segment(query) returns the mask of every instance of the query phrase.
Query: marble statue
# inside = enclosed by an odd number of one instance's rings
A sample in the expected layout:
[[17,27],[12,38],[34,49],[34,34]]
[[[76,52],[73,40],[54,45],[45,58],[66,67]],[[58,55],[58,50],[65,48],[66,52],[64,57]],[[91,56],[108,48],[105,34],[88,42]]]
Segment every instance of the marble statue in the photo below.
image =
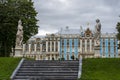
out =
[[20,19],[18,22],[18,28],[16,36],[16,47],[21,47],[22,46],[23,36],[23,30],[22,21]]
[[82,34],[83,30],[82,26],[80,26],[80,27],[80,31]]
[[99,19],[96,20],[95,31],[95,38],[96,40],[95,45],[100,45],[100,41],[101,31],[101,24]]

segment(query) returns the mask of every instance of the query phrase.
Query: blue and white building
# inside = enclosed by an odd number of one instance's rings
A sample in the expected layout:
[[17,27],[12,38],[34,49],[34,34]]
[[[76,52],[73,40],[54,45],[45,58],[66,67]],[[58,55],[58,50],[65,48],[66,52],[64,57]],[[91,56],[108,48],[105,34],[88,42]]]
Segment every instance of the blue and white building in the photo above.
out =
[[52,34],[46,34],[46,36],[42,37],[34,37],[29,40],[27,44],[23,44],[23,51],[22,55],[26,57],[33,57],[40,60],[53,60],[51,59],[57,60],[63,58],[66,60],[71,60],[72,57],[70,56],[74,56],[74,59],[79,59],[81,56],[85,58],[115,58],[120,57],[120,55],[118,47],[118,41],[115,33],[101,33],[100,41],[100,45],[99,46],[95,46],[95,41],[94,32],[90,29],[88,28],[83,31],[81,26],[80,29],[69,29],[69,27],[64,28],[66,29],[62,29],[56,33]]

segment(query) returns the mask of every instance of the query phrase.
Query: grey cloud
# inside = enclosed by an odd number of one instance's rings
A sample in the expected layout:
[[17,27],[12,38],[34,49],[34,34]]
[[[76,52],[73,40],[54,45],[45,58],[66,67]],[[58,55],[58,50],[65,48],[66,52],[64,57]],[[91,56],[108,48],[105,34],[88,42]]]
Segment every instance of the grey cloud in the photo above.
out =
[[98,0],[79,0],[32,0],[34,1],[34,5],[37,11],[38,11],[38,15],[37,17],[40,21],[38,23],[39,27],[40,25],[40,30],[48,31],[51,32],[56,31],[62,27],[70,26],[70,28],[80,28],[78,27],[83,26],[84,28],[88,27],[87,25],[88,21],[90,24],[90,28],[94,29],[95,21],[95,19],[99,18],[101,20],[102,28],[102,32],[115,32],[115,28],[116,24],[119,20],[118,16],[119,14],[120,1],[118,0]]

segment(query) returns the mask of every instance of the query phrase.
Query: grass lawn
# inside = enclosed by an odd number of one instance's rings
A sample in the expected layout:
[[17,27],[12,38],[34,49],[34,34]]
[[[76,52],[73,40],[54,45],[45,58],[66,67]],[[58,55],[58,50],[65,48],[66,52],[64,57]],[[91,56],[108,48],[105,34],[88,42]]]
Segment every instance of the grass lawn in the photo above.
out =
[[101,58],[103,59],[99,58],[95,59],[94,58],[92,59],[83,59],[82,74],[81,79],[79,80],[120,80],[120,58]]
[[21,59],[22,58],[16,58],[4,57],[0,57],[0,80],[9,80],[12,73],[17,66],[19,62]]

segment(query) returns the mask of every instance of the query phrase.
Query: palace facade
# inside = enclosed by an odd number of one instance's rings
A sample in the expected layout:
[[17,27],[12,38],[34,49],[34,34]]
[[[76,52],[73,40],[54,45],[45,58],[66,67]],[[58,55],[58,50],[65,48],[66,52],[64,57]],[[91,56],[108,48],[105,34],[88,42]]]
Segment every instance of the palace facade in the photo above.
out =
[[100,41],[100,45],[99,46],[95,46],[95,35],[93,31],[88,28],[87,29],[83,31],[82,28],[78,29],[69,29],[69,27],[64,28],[66,29],[62,29],[56,33],[52,34],[45,34],[47,35],[43,37],[35,36],[29,39],[28,43],[24,44],[23,45],[22,52],[21,56],[28,57],[32,57],[41,60],[57,60],[59,59],[72,60],[74,55],[74,59],[79,59],[81,56],[85,58],[115,58],[120,57],[120,55],[118,47],[118,41],[115,33],[104,33],[106,34],[101,33]]

